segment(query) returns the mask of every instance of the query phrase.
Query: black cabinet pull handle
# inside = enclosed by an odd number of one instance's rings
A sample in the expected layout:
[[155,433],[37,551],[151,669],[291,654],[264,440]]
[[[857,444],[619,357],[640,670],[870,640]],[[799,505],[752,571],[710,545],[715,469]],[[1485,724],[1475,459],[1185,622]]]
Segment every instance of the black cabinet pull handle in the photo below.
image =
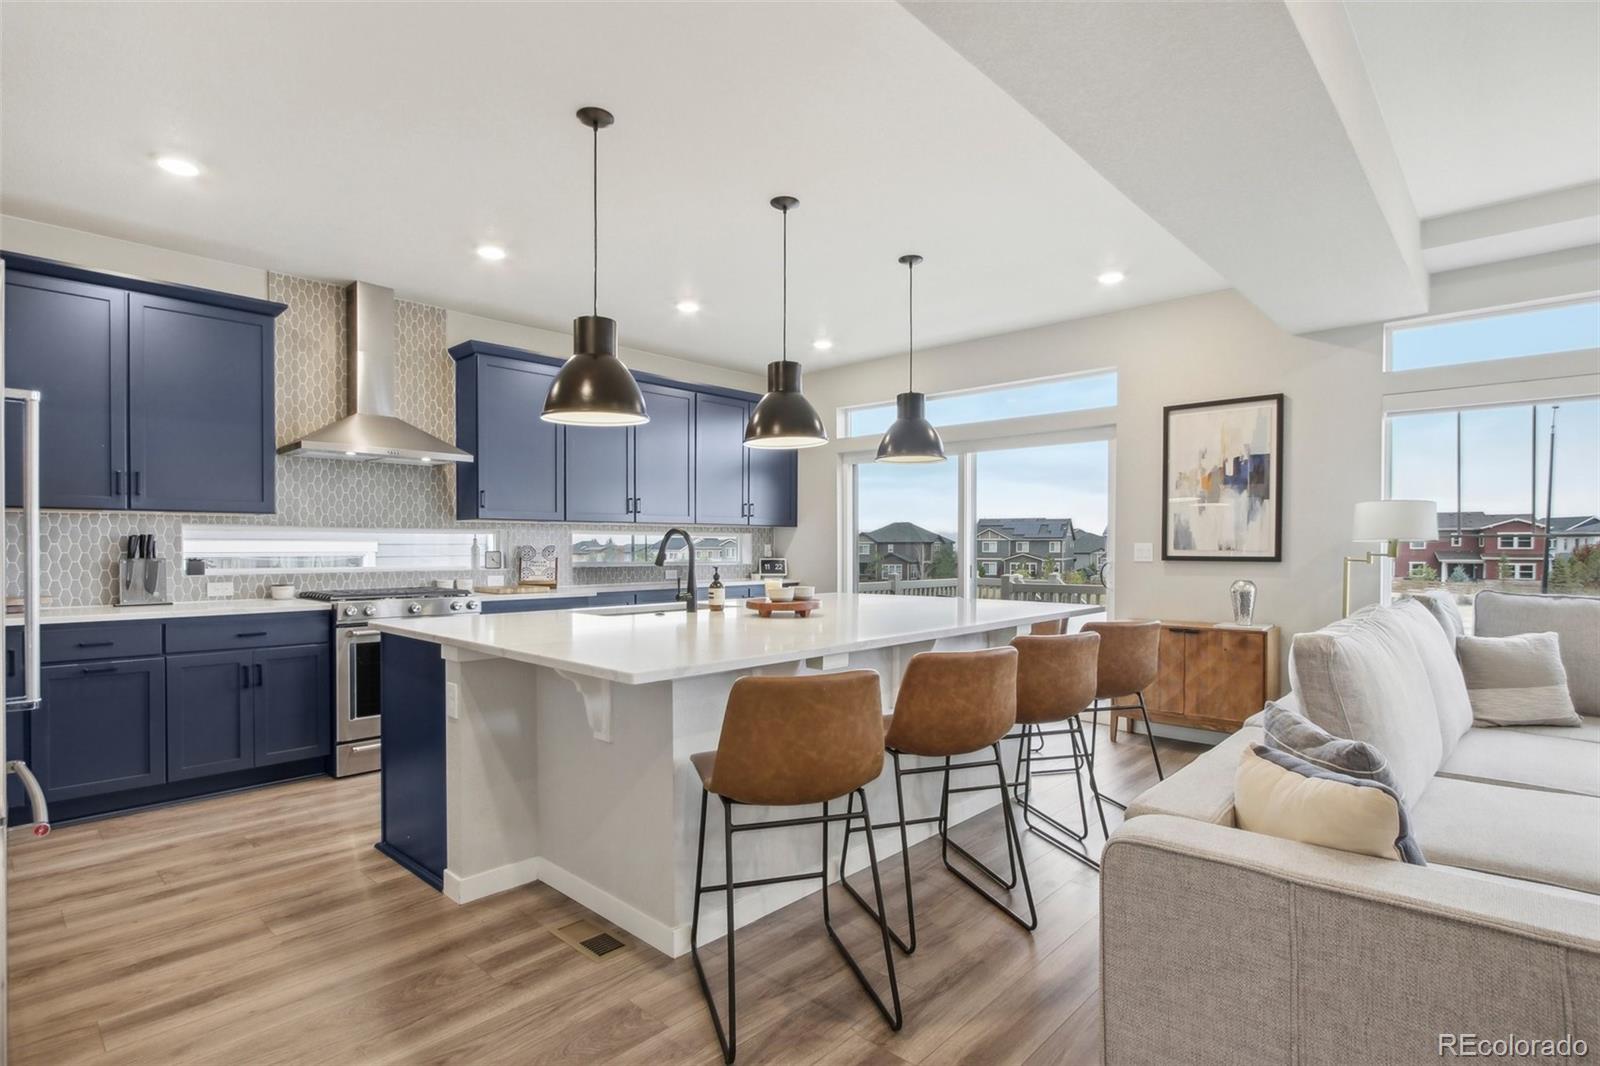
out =
[[481,509],[486,506],[486,490],[480,490],[479,494],[479,505]]
[[240,664],[241,672],[241,688],[246,689],[250,687],[250,676],[248,664]]
[[141,478],[141,471],[134,470],[131,475],[132,483],[132,495],[137,496],[142,495]]
[[254,667],[255,687],[261,687],[263,683],[263,667],[258,662]]
[[123,492],[123,472],[120,468],[113,471],[113,495],[121,495]]
[[262,637],[269,635],[267,631],[249,631],[236,633],[236,637],[241,639],[245,638]]
[[76,646],[80,648],[109,647],[114,645],[114,641],[107,640],[101,641],[83,641],[77,642]]
[[81,673],[86,674],[96,674],[116,672],[118,668],[112,664],[112,666],[90,667],[85,667],[81,669]]

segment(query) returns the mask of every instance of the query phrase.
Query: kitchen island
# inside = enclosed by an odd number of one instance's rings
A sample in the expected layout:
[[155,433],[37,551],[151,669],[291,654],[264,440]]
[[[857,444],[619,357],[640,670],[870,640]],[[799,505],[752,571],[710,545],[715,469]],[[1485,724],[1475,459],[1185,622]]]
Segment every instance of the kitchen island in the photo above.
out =
[[[735,600],[721,613],[670,605],[380,621],[384,694],[383,852],[462,904],[538,879],[661,951],[675,956],[687,951],[701,786],[688,756],[716,747],[727,696],[737,677],[868,668],[880,673],[884,710],[890,711],[905,663],[917,652],[1003,646],[1035,621],[1101,613],[1099,606],[824,593],[821,609],[808,618],[761,618]],[[760,877],[816,868],[819,830],[798,827],[761,834]],[[740,925],[816,889],[793,882],[746,891],[735,904]],[[913,817],[936,810],[939,775],[921,775],[905,797]],[[960,822],[998,801],[993,791],[952,796],[951,822]],[[886,773],[868,792],[880,821],[894,818],[892,775]],[[702,907],[707,930],[721,925],[721,896],[713,893]],[[898,834],[882,834],[880,858],[897,850]],[[715,884],[723,873],[708,855],[707,877]],[[753,815],[784,818],[783,810]]]

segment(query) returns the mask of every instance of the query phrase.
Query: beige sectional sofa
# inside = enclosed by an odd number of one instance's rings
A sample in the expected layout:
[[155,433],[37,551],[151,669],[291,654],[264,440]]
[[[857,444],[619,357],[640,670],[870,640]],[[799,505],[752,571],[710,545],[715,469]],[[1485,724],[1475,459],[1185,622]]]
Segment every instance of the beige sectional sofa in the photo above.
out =
[[1351,735],[1379,742],[1399,780],[1426,866],[1408,865],[1251,833],[1237,828],[1233,811],[1233,779],[1243,748],[1263,738],[1251,724],[1136,800],[1105,850],[1102,873],[1102,1022],[1107,1066],[1153,1063],[1406,1063],[1440,1061],[1441,1039],[1574,1039],[1586,1041],[1590,1061],[1600,1061],[1600,705],[1600,601],[1484,595],[1474,605],[1479,634],[1556,631],[1583,727],[1474,728],[1459,672],[1452,679],[1453,637],[1415,601],[1376,608],[1297,639],[1291,653],[1291,684],[1322,710],[1350,715]]

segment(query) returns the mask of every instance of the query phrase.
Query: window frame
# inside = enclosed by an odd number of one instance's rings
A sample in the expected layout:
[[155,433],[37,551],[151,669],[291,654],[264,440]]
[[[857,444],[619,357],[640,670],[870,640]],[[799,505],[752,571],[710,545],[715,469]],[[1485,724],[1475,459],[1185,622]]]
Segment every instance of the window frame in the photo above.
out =
[[1593,354],[1600,349],[1573,349],[1557,352],[1505,356],[1477,361],[1398,369],[1393,366],[1393,340],[1394,334],[1435,325],[1505,317],[1556,307],[1600,302],[1600,290],[1524,301],[1465,311],[1418,316],[1384,323],[1382,342],[1382,370],[1385,375],[1430,374],[1462,370],[1467,367],[1505,368],[1505,375],[1520,377],[1531,376],[1531,370],[1519,373],[1506,366],[1537,360],[1563,360],[1586,353]]
[[1415,577],[1420,568],[1431,568],[1426,560],[1411,560],[1408,566],[1408,578]]
[[[1534,550],[1534,533],[1511,533],[1509,534],[1497,534],[1497,550]],[[1527,544],[1515,543],[1521,540],[1527,540]],[[1507,539],[1514,542],[1510,544],[1506,544]]]
[[[930,392],[925,394],[926,403],[953,397],[975,396],[1073,380],[1112,376],[1117,395],[1116,401],[1111,405],[1039,412],[994,419],[946,423],[936,423],[942,432],[949,429],[1000,425],[1009,422],[1079,416],[1093,412],[1108,412],[1116,410],[1121,398],[1120,369],[1115,366],[1105,366],[1060,374]],[[836,430],[842,439],[877,440],[882,431],[852,432],[851,419],[856,414],[877,409],[894,410],[896,400],[879,400],[870,402],[840,406],[836,412]]]

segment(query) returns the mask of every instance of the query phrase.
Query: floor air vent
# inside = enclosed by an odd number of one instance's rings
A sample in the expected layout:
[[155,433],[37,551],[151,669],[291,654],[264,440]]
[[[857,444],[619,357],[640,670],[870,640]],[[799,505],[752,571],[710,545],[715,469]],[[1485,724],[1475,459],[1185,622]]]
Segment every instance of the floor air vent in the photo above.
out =
[[603,956],[609,952],[624,947],[623,943],[615,937],[608,933],[601,933],[580,942],[580,946],[597,956]]
[[552,930],[554,935],[581,953],[593,959],[598,960],[628,947],[628,943],[613,933],[587,920],[578,920]]

